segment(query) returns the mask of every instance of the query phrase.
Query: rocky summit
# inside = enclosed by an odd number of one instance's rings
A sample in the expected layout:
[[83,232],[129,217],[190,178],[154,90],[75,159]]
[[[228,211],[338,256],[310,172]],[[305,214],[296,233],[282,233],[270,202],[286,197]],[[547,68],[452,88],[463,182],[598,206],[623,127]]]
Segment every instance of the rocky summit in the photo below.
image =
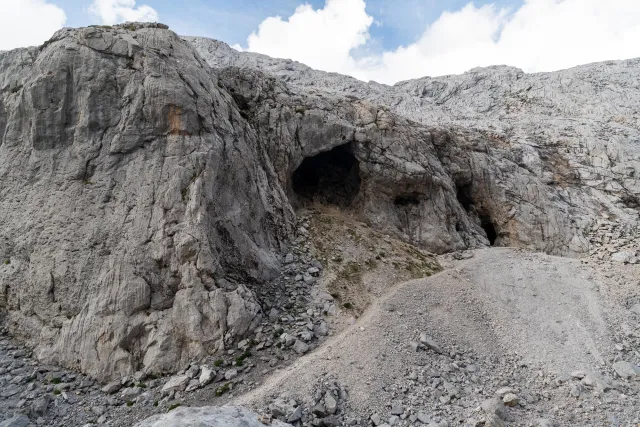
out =
[[236,50],[216,40],[178,36],[163,24],[131,23],[58,30],[44,45],[0,53],[0,427],[19,426],[333,426],[635,426],[639,424],[640,372],[639,213],[640,201],[640,60],[612,61],[550,73],[528,74],[506,65],[475,69],[461,75],[417,79],[390,86],[314,70],[299,63]]

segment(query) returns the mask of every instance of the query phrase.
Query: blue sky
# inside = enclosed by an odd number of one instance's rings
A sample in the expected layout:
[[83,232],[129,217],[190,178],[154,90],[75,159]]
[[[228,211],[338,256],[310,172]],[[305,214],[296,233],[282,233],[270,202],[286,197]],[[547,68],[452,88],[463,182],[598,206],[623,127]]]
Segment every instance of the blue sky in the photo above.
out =
[[[325,0],[231,0],[188,0],[184,1],[168,0],[137,0],[136,5],[147,4],[156,10],[161,21],[182,35],[196,35],[219,39],[230,44],[244,45],[248,36],[254,31],[265,18],[278,15],[284,18],[291,16],[300,4],[307,3],[318,9],[324,6]],[[445,10],[457,11],[471,1],[466,0],[369,0],[366,3],[366,12],[376,20],[371,29],[372,45],[388,50],[414,42],[429,24],[436,20]],[[59,0],[53,2],[63,9],[67,15],[67,25],[76,27],[98,23],[96,17],[89,13],[90,0]],[[476,0],[472,2],[477,6],[493,3],[501,7],[518,8],[524,0]]]
[[210,37],[224,41],[238,49],[299,61],[317,69],[350,75],[359,79],[390,83],[418,77],[463,73],[473,68],[494,65],[510,65],[528,72],[552,71],[592,62],[640,57],[640,0],[306,0],[68,0],[0,0],[0,50],[40,44],[63,26],[110,25],[131,20],[163,22],[179,34]]

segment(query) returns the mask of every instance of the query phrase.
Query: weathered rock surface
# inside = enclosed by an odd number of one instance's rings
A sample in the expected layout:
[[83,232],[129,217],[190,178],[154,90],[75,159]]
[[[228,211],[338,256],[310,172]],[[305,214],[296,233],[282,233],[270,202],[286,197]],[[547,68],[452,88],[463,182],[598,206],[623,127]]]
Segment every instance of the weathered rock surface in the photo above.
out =
[[[186,38],[214,68],[237,67],[244,71],[258,69],[287,83],[290,91],[316,97],[335,95],[351,97],[387,106],[391,112],[430,127],[444,127],[453,133],[439,142],[434,138],[435,154],[457,189],[461,205],[468,209],[471,219],[495,227],[497,244],[526,247],[545,251],[552,254],[573,255],[586,252],[590,243],[585,237],[594,228],[596,219],[609,219],[623,225],[637,224],[638,195],[640,191],[637,179],[640,156],[636,143],[640,138],[640,88],[637,77],[640,59],[592,64],[552,73],[526,74],[516,68],[500,66],[475,69],[461,75],[419,79],[399,83],[393,86],[362,82],[339,74],[316,71],[294,61],[270,58],[263,55],[236,51],[221,42],[200,38]],[[412,233],[418,242],[431,243],[417,229],[433,218],[431,196],[422,186],[417,205],[412,205],[413,222]],[[405,143],[406,160],[413,159],[415,151],[426,152],[423,146],[415,150]]]
[[[637,225],[637,170],[640,165],[637,60],[591,65],[555,73],[528,75],[509,67],[482,68],[459,76],[415,80],[390,87],[311,70],[297,63],[232,51],[226,44],[204,39],[180,38],[160,24],[128,24],[119,26],[60,30],[45,46],[0,53],[0,306],[9,331],[32,348],[39,359],[79,370],[106,381],[137,372],[166,373],[183,370],[194,360],[228,349],[257,328],[264,315],[259,286],[278,274],[290,240],[309,231],[294,228],[294,208],[310,202],[339,205],[379,230],[438,253],[493,244],[520,246],[568,256],[587,252],[595,233],[607,234],[599,220]],[[315,284],[317,270],[301,273],[299,283]],[[296,346],[299,354],[307,351],[304,339]]]
[[[265,425],[258,420],[258,415],[243,408],[235,407],[202,407],[198,408],[178,408],[173,410],[166,414],[153,416],[137,424],[136,427],[172,427],[176,426],[193,427],[262,427]],[[275,420],[270,425],[276,427],[291,427],[291,425]]]
[[[151,372],[174,371],[188,365],[190,360],[219,350],[257,325],[261,317],[260,307],[246,284],[272,277],[279,270],[275,255],[290,233],[293,214],[266,153],[211,69],[190,47],[161,25],[128,25],[109,28],[62,29],[45,46],[0,53],[0,258],[0,306],[12,334],[31,345],[40,359],[73,367],[105,380],[144,369]],[[216,281],[225,279],[234,286],[219,287]]]

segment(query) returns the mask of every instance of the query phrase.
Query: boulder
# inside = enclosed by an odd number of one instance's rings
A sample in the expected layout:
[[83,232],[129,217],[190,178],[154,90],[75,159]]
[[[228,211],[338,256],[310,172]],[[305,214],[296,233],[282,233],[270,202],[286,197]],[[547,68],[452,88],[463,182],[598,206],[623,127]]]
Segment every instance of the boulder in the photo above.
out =
[[[180,407],[165,414],[155,415],[135,425],[135,427],[173,427],[177,426],[186,427],[264,427],[263,423],[259,421],[257,414],[240,407],[202,407],[196,408]],[[271,424],[272,427],[292,427],[291,425],[274,419]]]

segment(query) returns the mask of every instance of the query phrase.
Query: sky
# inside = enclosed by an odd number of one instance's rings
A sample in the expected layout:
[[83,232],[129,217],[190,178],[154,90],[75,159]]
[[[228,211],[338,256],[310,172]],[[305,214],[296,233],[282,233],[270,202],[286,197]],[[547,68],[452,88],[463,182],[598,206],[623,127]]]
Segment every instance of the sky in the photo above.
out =
[[640,57],[640,0],[306,0],[0,0],[0,50],[40,44],[63,26],[109,25],[134,20],[163,22],[179,34],[209,37],[225,41],[237,49],[297,60],[314,68],[351,75],[365,81],[372,80],[390,84],[412,78],[462,73],[475,67],[494,65],[511,65],[529,72],[551,71],[591,62]]

